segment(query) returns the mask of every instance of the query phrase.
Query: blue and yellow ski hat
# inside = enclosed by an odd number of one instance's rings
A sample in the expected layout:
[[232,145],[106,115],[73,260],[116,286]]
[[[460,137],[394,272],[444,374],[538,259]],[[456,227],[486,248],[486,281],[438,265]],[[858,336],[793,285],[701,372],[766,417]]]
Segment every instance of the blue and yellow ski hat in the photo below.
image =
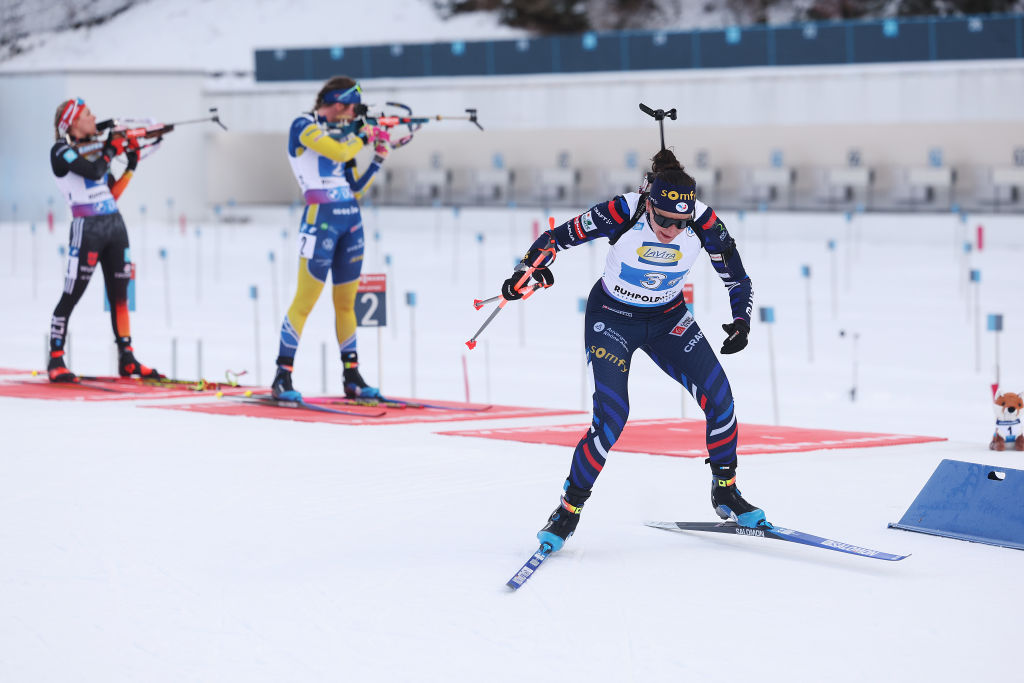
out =
[[338,103],[353,104],[357,104],[361,103],[361,87],[358,83],[353,86],[344,90],[339,89],[326,92],[323,96],[323,101],[328,104]]

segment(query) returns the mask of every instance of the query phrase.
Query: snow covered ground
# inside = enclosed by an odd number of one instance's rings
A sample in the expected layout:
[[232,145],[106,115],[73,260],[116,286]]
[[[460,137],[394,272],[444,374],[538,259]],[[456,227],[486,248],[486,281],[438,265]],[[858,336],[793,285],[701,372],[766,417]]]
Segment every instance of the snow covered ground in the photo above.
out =
[[[776,523],[912,557],[895,564],[753,539],[671,534],[642,526],[645,520],[713,520],[702,461],[613,451],[576,534],[519,593],[503,585],[535,548],[534,534],[554,506],[571,457],[570,449],[438,435],[449,424],[350,427],[191,414],[142,407],[171,401],[82,403],[0,399],[0,549],[0,679],[14,681],[403,681],[536,680],[951,681],[1019,678],[1014,652],[1022,607],[1023,552],[891,530],[943,457],[1024,470],[1024,455],[989,452],[995,339],[983,330],[978,371],[967,267],[981,269],[980,313],[1004,313],[1000,371],[1007,389],[1023,389],[1018,226],[1005,217],[796,215],[725,214],[755,284],[756,306],[774,306],[776,325],[756,322],[746,351],[725,359],[744,430],[772,422],[772,346],[781,424],[948,437],[948,442],[895,447],[746,456],[739,467],[742,489]],[[367,271],[391,274],[390,326],[381,332],[382,374],[378,376],[377,332],[359,331],[364,373],[391,394],[462,400],[465,356],[473,401],[576,408],[584,402],[579,298],[585,296],[603,263],[603,243],[559,255],[554,288],[503,310],[472,353],[463,346],[485,317],[470,301],[494,292],[545,216],[525,210],[367,209]],[[293,291],[296,216],[284,209],[254,213],[254,222],[180,227],[149,217],[126,215],[139,271],[134,344],[140,360],[170,370],[172,337],[178,340],[177,375],[196,376],[195,341],[203,339],[203,375],[216,379],[228,368],[270,381],[279,319]],[[50,313],[60,291],[66,227],[0,224],[1,367],[41,368]],[[85,373],[110,373],[113,345],[99,285],[93,282],[71,320],[71,367]],[[632,418],[696,416],[698,408],[648,361],[636,357],[631,377]],[[325,297],[311,315],[300,350],[295,383],[308,394],[321,392],[320,346],[328,343],[328,393],[340,392],[330,304]],[[714,341],[728,315],[726,294],[703,258],[692,274],[697,320]],[[458,428],[572,423],[565,417],[461,423]],[[986,249],[964,256],[963,246],[979,223],[986,225]],[[857,401],[850,402],[854,331],[858,334]],[[811,266],[810,349],[804,265]],[[417,293],[416,309],[405,306],[406,291]]]

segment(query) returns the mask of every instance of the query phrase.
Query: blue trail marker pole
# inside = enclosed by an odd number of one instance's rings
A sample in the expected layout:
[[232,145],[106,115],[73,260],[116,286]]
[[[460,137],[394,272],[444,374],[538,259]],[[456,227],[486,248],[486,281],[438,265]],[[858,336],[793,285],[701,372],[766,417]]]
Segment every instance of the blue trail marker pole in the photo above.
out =
[[846,292],[850,292],[851,288],[853,229],[853,214],[851,210],[845,214],[846,224],[845,257],[846,265],[844,273],[844,284]]
[[[851,402],[856,401],[857,387],[858,361],[857,348],[857,344],[859,337],[859,333],[851,331],[850,335],[852,343],[852,385],[849,394]],[[839,330],[839,337],[847,337],[846,330]]]
[[276,261],[276,256],[274,251],[269,251],[268,256],[272,287],[272,296],[273,312],[274,316],[273,320],[280,321],[281,317],[279,311],[279,291]]
[[830,285],[832,316],[833,320],[837,319],[838,303],[837,278],[836,247],[836,242],[833,238],[827,241],[827,247],[830,253]]
[[[958,279],[959,285],[958,290],[960,294],[964,293],[968,279],[970,257],[973,247],[971,242],[965,240],[962,245],[959,274]],[[968,316],[970,303],[968,300]]]
[[171,328],[171,315],[170,292],[169,276],[168,253],[166,248],[159,249],[159,256],[163,264],[164,285],[165,299],[165,315],[167,327]]
[[759,307],[760,321],[766,325],[768,344],[770,375],[770,379],[772,390],[772,401],[774,422],[777,426],[779,422],[778,400],[772,328],[775,322],[774,309],[771,307]]
[[256,381],[257,385],[261,385],[260,355],[259,351],[260,347],[259,334],[258,294],[258,287],[255,285],[250,285],[249,297],[253,300],[254,324],[254,346],[255,352],[254,356]]
[[804,264],[801,268],[801,274],[805,281],[807,317],[808,360],[809,362],[813,362],[813,330],[812,309],[811,286],[811,266]]
[[1003,314],[989,314],[987,317],[987,329],[994,333],[995,345],[995,386],[998,387],[1000,381],[999,334],[1003,328]]
[[980,372],[981,359],[980,342],[981,335],[980,316],[980,286],[981,276],[980,269],[971,269],[969,277],[970,282],[973,286],[974,294],[974,317],[975,339],[975,372]]
[[411,397],[416,398],[416,345],[415,322],[416,293],[409,290],[406,294],[406,302],[410,312],[410,379]]
[[476,240],[478,244],[478,254],[477,258],[478,266],[478,291],[484,291],[485,272],[485,247],[484,249],[485,236],[483,232],[479,232],[476,236]]

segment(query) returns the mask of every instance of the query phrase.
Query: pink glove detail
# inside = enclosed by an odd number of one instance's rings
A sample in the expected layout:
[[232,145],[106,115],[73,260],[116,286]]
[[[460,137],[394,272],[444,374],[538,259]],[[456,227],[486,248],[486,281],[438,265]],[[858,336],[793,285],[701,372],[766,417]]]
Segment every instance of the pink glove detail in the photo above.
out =
[[389,142],[390,138],[388,131],[386,129],[376,126],[371,126],[366,129],[366,134],[367,144],[371,144],[378,141]]

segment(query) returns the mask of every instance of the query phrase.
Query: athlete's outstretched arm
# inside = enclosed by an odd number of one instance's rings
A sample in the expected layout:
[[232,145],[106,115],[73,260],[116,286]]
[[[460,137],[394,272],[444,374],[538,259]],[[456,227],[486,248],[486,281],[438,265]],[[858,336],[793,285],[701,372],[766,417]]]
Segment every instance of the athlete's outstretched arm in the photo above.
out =
[[[730,295],[730,305],[734,320],[742,320],[749,326],[753,304],[753,294],[751,281],[745,270],[734,240],[728,232],[723,222],[710,207],[706,208],[693,223],[693,227],[698,233],[715,269]],[[703,205],[698,202],[698,208]]]

